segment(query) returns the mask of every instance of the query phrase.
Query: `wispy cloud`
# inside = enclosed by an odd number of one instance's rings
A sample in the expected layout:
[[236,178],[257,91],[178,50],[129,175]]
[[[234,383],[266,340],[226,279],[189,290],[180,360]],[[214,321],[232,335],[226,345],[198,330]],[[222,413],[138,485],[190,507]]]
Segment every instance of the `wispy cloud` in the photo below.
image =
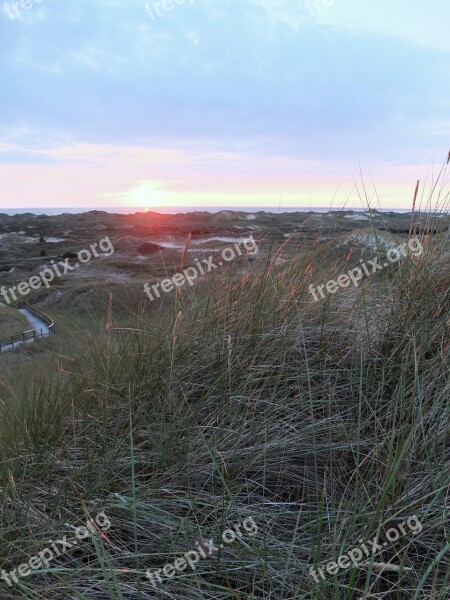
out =
[[[399,3],[338,0],[313,18],[299,0],[232,0],[187,2],[154,22],[147,16],[143,0],[79,0],[75,3],[42,2],[13,22],[4,15],[0,16],[0,68],[9,92],[1,96],[0,141],[15,148],[0,154],[0,162],[20,165],[43,164],[54,154],[36,155],[33,151],[55,148],[94,147],[140,148],[175,153],[191,148],[200,149],[203,157],[221,152],[248,157],[255,168],[265,160],[284,158],[288,166],[293,161],[319,161],[323,166],[323,177],[345,166],[345,172],[357,171],[360,158],[368,164],[421,162],[446,154],[449,92],[447,37],[434,34],[443,28],[450,8],[444,0],[437,0],[432,10],[419,0]],[[84,160],[94,163],[100,159],[87,151]],[[171,180],[185,180],[184,174],[171,172]],[[164,173],[154,173],[149,180],[165,180]],[[122,193],[122,189],[103,189],[105,193]],[[134,181],[147,181],[141,172]]]

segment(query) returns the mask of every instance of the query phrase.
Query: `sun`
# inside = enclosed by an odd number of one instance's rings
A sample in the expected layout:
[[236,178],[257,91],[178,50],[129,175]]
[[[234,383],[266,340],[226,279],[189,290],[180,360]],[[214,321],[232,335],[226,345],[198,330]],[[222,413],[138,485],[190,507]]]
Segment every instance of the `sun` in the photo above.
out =
[[168,193],[162,189],[163,185],[163,182],[154,180],[145,180],[147,181],[142,181],[134,188],[124,194],[123,199],[127,206],[143,208],[148,210],[166,205],[168,200]]

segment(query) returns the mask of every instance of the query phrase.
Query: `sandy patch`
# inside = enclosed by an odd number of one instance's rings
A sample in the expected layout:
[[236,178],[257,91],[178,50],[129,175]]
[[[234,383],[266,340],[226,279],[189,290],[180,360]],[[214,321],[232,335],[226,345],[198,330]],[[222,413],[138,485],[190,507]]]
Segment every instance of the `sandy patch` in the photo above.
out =
[[236,237],[230,237],[226,236],[220,237],[221,236],[217,236],[209,238],[202,240],[197,240],[193,243],[198,244],[202,244],[209,243],[215,241],[217,241],[229,243],[248,243],[251,241],[249,237],[244,238]]
[[344,218],[356,221],[367,221],[368,219],[369,218],[363,215],[355,214],[353,215],[345,215]]
[[397,248],[398,244],[391,238],[385,234],[380,232],[376,236],[371,233],[353,233],[348,235],[343,242],[345,244],[357,244],[365,246],[375,252],[380,249],[387,250]]

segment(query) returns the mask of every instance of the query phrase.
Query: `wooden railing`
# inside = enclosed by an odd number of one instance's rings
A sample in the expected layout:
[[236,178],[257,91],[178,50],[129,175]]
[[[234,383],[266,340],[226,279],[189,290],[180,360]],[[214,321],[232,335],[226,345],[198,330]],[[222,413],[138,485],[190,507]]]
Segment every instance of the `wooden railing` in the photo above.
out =
[[25,307],[32,313],[39,318],[45,323],[46,323],[50,331],[50,334],[53,333],[54,328],[55,324],[53,320],[45,313],[38,309],[39,308],[34,307],[28,303],[25,303]]
[[8,337],[0,340],[0,352],[2,352],[9,347],[14,348],[15,345],[27,342],[27,341],[34,340],[51,335],[54,331],[54,321],[49,316],[26,302],[25,306],[28,310],[45,323],[46,323],[48,331],[34,329],[25,331],[15,336]]

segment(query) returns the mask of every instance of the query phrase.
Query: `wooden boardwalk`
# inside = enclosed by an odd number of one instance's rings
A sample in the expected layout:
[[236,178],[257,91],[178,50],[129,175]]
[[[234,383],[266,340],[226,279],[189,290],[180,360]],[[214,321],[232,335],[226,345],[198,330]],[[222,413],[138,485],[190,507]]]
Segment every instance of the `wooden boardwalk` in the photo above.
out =
[[25,331],[17,335],[2,339],[0,339],[0,352],[2,352],[14,348],[16,344],[20,344],[36,340],[51,335],[54,331],[54,321],[47,315],[43,312],[27,303],[23,306],[47,325],[47,330],[39,329],[33,329]]

